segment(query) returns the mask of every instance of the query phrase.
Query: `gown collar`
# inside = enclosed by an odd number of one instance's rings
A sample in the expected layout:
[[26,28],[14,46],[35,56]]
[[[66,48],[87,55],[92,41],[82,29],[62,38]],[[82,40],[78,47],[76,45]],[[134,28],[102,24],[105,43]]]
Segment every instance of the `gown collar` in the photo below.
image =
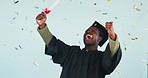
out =
[[98,53],[98,52],[97,48],[96,50],[87,50],[84,48],[81,50],[88,53]]

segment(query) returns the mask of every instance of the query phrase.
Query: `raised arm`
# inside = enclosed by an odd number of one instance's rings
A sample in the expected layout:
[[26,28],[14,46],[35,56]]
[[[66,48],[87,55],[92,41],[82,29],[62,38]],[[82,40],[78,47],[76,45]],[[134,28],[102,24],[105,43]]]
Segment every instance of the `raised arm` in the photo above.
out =
[[112,22],[106,22],[106,30],[108,31],[109,37],[109,43],[106,48],[103,56],[102,65],[103,69],[107,75],[108,74],[109,74],[114,71],[115,67],[116,68],[120,61],[122,56],[122,53],[118,39],[117,33],[116,35],[114,32],[114,31],[113,27]]
[[52,34],[49,30],[46,24],[47,23],[45,23],[47,18],[45,13],[43,12],[39,14],[38,14],[36,18],[36,22],[39,26],[38,29],[37,29],[44,41],[47,46],[51,40],[53,36]]
[[119,47],[119,43],[117,34],[115,34],[113,26],[113,22],[106,22],[106,25],[105,25],[107,32],[108,30],[109,38],[109,47],[111,51],[111,56],[113,57],[117,51]]
[[38,14],[36,18],[36,21],[39,26],[37,29],[39,33],[43,39],[46,45],[45,46],[45,54],[53,56],[52,57],[52,59],[54,63],[58,63],[59,64],[62,66],[64,63],[64,62],[69,54],[71,52],[69,52],[71,47],[60,40],[58,39],[54,36],[52,34],[49,30],[46,23],[45,24],[47,17],[46,19],[46,14],[42,12],[43,13]]

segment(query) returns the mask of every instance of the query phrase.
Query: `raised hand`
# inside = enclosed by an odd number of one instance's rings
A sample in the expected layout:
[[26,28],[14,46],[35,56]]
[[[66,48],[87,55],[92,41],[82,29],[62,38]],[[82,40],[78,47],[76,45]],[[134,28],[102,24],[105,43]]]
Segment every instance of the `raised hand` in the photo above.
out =
[[45,13],[43,12],[39,14],[38,14],[36,18],[36,22],[39,26],[40,29],[43,29],[45,27],[45,23],[47,18]]
[[113,23],[114,22],[106,22],[105,26],[107,31],[108,31],[108,33],[110,37],[112,40],[116,40],[116,36],[114,32]]

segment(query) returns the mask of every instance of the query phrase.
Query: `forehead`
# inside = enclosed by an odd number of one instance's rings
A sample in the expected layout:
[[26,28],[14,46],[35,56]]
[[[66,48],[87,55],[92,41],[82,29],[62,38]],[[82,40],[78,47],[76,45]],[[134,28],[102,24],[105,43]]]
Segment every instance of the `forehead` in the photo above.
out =
[[86,30],[92,30],[100,32],[99,31],[96,27],[91,27],[93,26],[90,27]]

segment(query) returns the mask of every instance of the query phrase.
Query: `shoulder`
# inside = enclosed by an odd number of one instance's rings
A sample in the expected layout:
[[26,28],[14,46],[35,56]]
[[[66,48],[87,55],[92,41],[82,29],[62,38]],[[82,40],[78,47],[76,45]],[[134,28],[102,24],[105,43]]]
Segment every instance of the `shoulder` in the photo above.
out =
[[71,45],[71,50],[81,50],[80,46],[73,45],[72,47]]

